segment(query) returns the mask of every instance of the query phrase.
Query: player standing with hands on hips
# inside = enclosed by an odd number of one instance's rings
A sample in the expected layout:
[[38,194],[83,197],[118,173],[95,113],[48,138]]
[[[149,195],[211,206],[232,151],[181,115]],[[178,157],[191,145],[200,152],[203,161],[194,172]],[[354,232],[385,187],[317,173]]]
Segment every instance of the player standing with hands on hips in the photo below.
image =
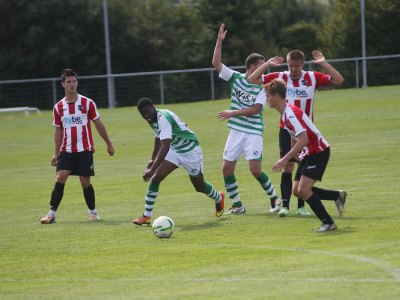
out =
[[261,167],[263,147],[263,137],[264,125],[262,112],[266,102],[265,96],[261,85],[251,84],[248,81],[248,76],[263,64],[270,66],[274,66],[281,63],[283,59],[275,57],[266,62],[262,55],[255,53],[250,54],[247,58],[245,63],[246,67],[246,73],[242,74],[227,67],[221,62],[222,43],[226,36],[225,24],[222,23],[219,30],[213,57],[212,63],[222,79],[229,82],[231,86],[231,105],[230,110],[226,110],[218,113],[216,116],[222,120],[228,119],[227,127],[231,129],[224,149],[222,170],[224,179],[225,187],[232,202],[232,206],[226,214],[240,214],[245,213],[245,207],[241,201],[237,181],[234,173],[237,162],[244,153],[248,161],[251,173],[257,180],[270,199],[270,212],[278,212],[281,203],[267,174],[263,172]]
[[53,190],[51,196],[49,213],[39,220],[43,224],[50,224],[55,222],[56,211],[63,197],[65,183],[70,175],[77,175],[79,176],[85,200],[88,207],[89,219],[95,221],[100,219],[95,206],[95,193],[89,177],[94,176],[93,153],[95,152],[91,129],[91,122],[92,120],[99,134],[105,142],[107,146],[107,151],[110,156],[114,156],[114,148],[110,140],[105,127],[101,120],[94,101],[77,93],[77,88],[78,84],[77,73],[71,69],[67,69],[62,72],[61,79],[62,86],[65,90],[65,97],[56,104],[53,109],[54,119],[53,124],[55,128],[54,137],[54,154],[51,160],[51,165],[56,167],[56,182]]
[[[298,50],[292,50],[287,55],[288,71],[282,72],[275,72],[263,75],[269,67],[266,63],[262,65],[249,76],[249,83],[266,84],[276,78],[283,79],[287,87],[286,101],[291,104],[302,109],[309,118],[314,122],[313,112],[315,92],[319,86],[340,85],[344,80],[341,74],[331,65],[326,60],[322,52],[315,50],[312,52],[313,64],[319,65],[326,70],[328,74],[315,71],[304,71],[305,57],[302,51]],[[289,204],[292,191],[292,174],[294,167],[294,160],[285,165],[281,178],[281,189],[282,207],[278,214],[281,218],[289,215]],[[283,129],[283,124],[281,121],[279,135],[280,157],[284,157],[291,149],[291,138],[287,131]],[[296,215],[306,216],[311,214],[304,208],[304,200],[299,197]],[[340,191],[340,196],[344,201],[347,195],[345,191]]]
[[307,115],[299,108],[291,104],[286,103],[286,86],[284,81],[280,79],[275,79],[268,83],[265,87],[268,103],[270,107],[275,109],[280,113],[283,126],[296,141],[290,151],[273,165],[272,169],[276,172],[282,172],[290,161],[290,160],[299,156],[300,162],[294,179],[293,190],[294,195],[305,200],[322,223],[316,232],[324,232],[338,229],[337,226],[322,204],[321,199],[327,200],[331,199],[323,197],[329,194],[337,197],[335,202],[340,217],[344,210],[345,200],[340,196],[338,191],[327,190],[319,189],[315,190],[314,185],[317,180],[321,181],[330,157],[330,148],[328,143]]

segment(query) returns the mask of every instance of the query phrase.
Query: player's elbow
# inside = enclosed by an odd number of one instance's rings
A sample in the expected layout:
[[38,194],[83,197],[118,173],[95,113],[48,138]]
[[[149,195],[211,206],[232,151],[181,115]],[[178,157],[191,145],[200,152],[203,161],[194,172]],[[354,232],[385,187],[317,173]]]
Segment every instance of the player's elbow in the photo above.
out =
[[217,70],[218,73],[220,73],[222,68],[222,66],[221,62],[217,61],[213,59],[212,62],[213,67]]
[[248,77],[248,82],[252,84],[256,84],[257,82],[257,80],[253,77],[249,76],[251,77]]
[[338,76],[340,77],[334,79],[333,81],[332,79],[332,83],[335,85],[340,85],[344,82],[344,78],[342,76]]
[[262,108],[257,105],[256,105],[252,107],[252,113],[253,115],[258,114],[260,113],[261,109]]
[[305,131],[301,133],[298,137],[298,141],[296,142],[296,146],[297,146],[301,149],[302,149],[309,143],[309,139],[307,134]]

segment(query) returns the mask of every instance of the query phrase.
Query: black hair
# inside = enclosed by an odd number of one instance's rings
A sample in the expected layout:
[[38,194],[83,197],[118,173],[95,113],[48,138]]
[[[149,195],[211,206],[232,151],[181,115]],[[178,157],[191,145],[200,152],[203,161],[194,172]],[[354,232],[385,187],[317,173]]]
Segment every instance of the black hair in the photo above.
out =
[[140,110],[145,107],[152,106],[150,107],[154,107],[154,106],[150,98],[144,97],[142,99],[141,97],[137,103],[137,109]]
[[77,74],[74,70],[70,69],[66,69],[62,71],[61,76],[61,81],[64,82],[65,82],[66,77],[73,76],[77,78],[78,75]]
[[265,60],[264,56],[260,55],[262,54],[255,53],[251,53],[246,59],[245,64],[247,71],[251,66],[252,65],[256,65],[259,61],[260,60]]

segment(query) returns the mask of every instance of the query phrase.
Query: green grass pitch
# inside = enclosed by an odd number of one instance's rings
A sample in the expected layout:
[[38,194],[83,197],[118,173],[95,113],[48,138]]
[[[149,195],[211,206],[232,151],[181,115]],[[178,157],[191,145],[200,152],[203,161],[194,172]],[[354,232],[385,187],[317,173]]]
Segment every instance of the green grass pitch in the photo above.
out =
[[[99,109],[116,150],[115,157],[107,157],[105,144],[94,129],[96,175],[92,180],[96,193],[97,208],[102,221],[93,223],[89,221],[78,177],[69,177],[57,216],[57,224],[41,225],[38,219],[48,212],[50,194],[54,185],[55,171],[50,165],[53,148],[52,116],[50,111],[37,114],[9,113],[0,115],[0,299],[308,299],[398,299],[400,292],[400,86],[384,86],[371,88],[324,91],[316,93],[315,122],[331,146],[331,159],[323,180],[317,186],[333,189],[346,189],[349,194],[344,216],[339,220],[334,202],[324,202],[340,229],[320,235],[313,231],[320,225],[317,217],[297,217],[294,213],[298,199],[291,199],[291,217],[283,218],[267,213],[268,203],[266,195],[251,174],[244,158],[238,162],[236,173],[242,200],[247,209],[246,215],[214,217],[214,203],[204,195],[196,193],[183,169],[178,169],[162,183],[153,216],[167,215],[176,222],[176,231],[170,239],[160,239],[154,236],[150,226],[135,227],[130,221],[142,213],[147,184],[140,179],[153,148],[152,130],[134,108]],[[217,112],[229,108],[229,100],[212,101],[163,106],[176,112],[198,134],[204,154],[205,178],[220,190],[224,190],[221,170],[222,152],[229,129],[215,117]],[[266,107],[264,114],[266,129],[264,140],[263,168],[269,175],[279,195],[280,174],[272,173],[271,166],[278,158],[278,113]]]

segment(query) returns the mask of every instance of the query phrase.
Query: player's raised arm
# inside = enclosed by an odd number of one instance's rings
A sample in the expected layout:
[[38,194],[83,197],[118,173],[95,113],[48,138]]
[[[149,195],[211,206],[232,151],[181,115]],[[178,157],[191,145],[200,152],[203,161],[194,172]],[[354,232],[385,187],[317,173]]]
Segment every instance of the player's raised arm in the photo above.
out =
[[268,68],[273,67],[279,66],[283,63],[284,59],[281,57],[276,56],[271,58],[254,71],[248,78],[249,83],[262,85],[262,75],[266,72]]
[[328,72],[331,77],[330,81],[332,84],[339,85],[343,83],[344,79],[342,75],[331,65],[327,62],[322,52],[318,50],[314,50],[312,53],[312,57],[313,57],[312,63],[320,65],[323,68]]
[[221,56],[222,48],[222,43],[226,36],[227,32],[225,29],[225,25],[223,22],[220,26],[217,39],[212,61],[212,65],[214,66],[218,73],[220,73],[222,68]]

